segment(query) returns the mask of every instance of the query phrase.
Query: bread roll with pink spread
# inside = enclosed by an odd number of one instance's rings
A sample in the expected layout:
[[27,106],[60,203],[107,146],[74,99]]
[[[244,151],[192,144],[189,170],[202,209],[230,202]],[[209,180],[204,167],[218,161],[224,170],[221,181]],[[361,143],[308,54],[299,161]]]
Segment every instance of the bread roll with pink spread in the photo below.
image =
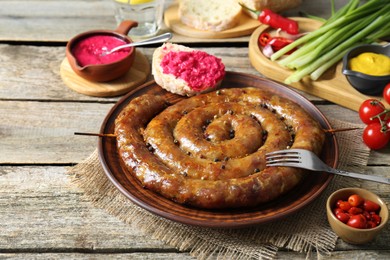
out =
[[157,84],[166,90],[173,93],[185,96],[192,96],[201,93],[207,92],[216,89],[221,83],[225,75],[225,66],[220,59],[203,51],[195,50],[185,46],[171,43],[166,43],[154,51],[152,63],[152,73]]

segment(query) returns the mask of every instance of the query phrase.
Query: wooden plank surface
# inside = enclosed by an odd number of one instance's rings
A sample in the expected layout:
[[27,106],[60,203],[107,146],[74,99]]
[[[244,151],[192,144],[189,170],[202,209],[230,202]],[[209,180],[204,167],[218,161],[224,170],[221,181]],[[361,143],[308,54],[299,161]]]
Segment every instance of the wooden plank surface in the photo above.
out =
[[[181,258],[188,259],[188,252],[181,253],[157,240],[152,239],[141,232],[124,224],[116,218],[111,216],[103,210],[96,208],[88,201],[83,198],[80,190],[70,183],[65,174],[67,167],[59,166],[1,166],[0,191],[0,215],[2,220],[0,224],[1,233],[0,238],[0,248],[2,252],[24,253],[28,252],[35,253],[41,252],[52,253],[70,253],[76,251],[80,252],[111,253],[123,254],[144,252],[157,257],[161,253]],[[374,243],[358,246],[349,245],[341,241],[337,242],[336,256],[338,251],[348,251],[351,257],[364,250],[371,251],[371,255],[382,251],[389,256],[388,240],[390,242],[390,232],[383,232]],[[388,201],[390,192],[388,185],[380,185],[383,189],[377,192]],[[374,173],[380,175],[387,171],[389,167],[377,167]],[[379,185],[372,183],[368,183],[362,186],[369,189],[374,189]],[[304,255],[295,253],[296,259],[304,259]],[[292,255],[284,251],[285,256]]]
[[[88,202],[83,200],[79,191],[70,185],[65,175],[66,168],[59,165],[72,165],[87,157],[95,148],[97,139],[93,137],[74,136],[73,132],[78,131],[93,132],[98,129],[107,112],[118,99],[87,98],[82,95],[68,92],[59,79],[57,61],[62,60],[62,48],[26,46],[5,46],[9,50],[1,53],[23,53],[23,57],[35,56],[37,52],[46,54],[37,56],[52,62],[48,69],[48,63],[38,62],[31,67],[18,68],[24,73],[16,74],[15,70],[22,60],[5,58],[1,72],[8,76],[6,81],[0,83],[2,96],[0,103],[1,125],[0,158],[2,178],[0,183],[1,197],[2,236],[0,238],[0,247],[6,251],[17,252],[31,251],[36,252],[48,252],[48,257],[58,258],[66,256],[83,259],[85,255],[54,254],[49,252],[59,250],[67,252],[72,250],[97,252],[116,252],[122,257],[150,257],[161,254],[178,259],[189,259],[188,253],[180,253],[169,247],[142,235],[139,230],[128,230],[129,237],[120,235],[118,230],[125,230],[123,224],[103,211],[95,208]],[[206,48],[206,50],[223,57],[225,61],[232,70],[250,73],[253,69],[247,64],[245,48],[233,48],[235,55],[230,49],[220,48]],[[378,250],[384,250],[384,256],[388,255],[387,243],[390,239],[387,231],[375,244],[367,246],[367,252],[339,241],[335,254],[342,258],[347,251],[349,256],[366,254],[375,258]],[[357,122],[357,113],[314,98],[312,101],[317,103],[320,110],[330,117],[351,122]],[[389,171],[389,151],[371,153],[368,171],[373,174],[386,175]],[[15,97],[15,88],[27,87],[31,81],[32,86],[28,92]],[[303,254],[282,252],[282,256],[293,256],[293,259],[305,259]],[[388,199],[389,191],[381,189],[381,195]],[[150,59],[153,49],[143,49]],[[366,188],[378,190],[373,183]],[[10,167],[6,165],[27,165],[18,167]],[[28,255],[15,254],[15,258]],[[140,253],[150,250],[157,253]],[[41,221],[45,221],[51,225],[44,225]],[[57,168],[43,165],[57,165]],[[128,244],[117,240],[124,239]],[[101,241],[108,241],[104,246]],[[25,223],[30,223],[26,228]],[[47,205],[51,205],[48,211]],[[45,228],[42,233],[43,224]]]
[[[96,149],[97,137],[75,136],[74,132],[96,132],[110,109],[120,97],[101,98],[82,95],[67,88],[61,79],[59,71],[60,65],[65,56],[65,43],[76,34],[90,29],[115,28],[112,0],[64,0],[60,1],[40,0],[22,1],[16,0],[0,1],[0,30],[0,230],[0,258],[11,259],[193,259],[188,252],[183,252],[145,235],[139,230],[126,225],[103,210],[95,207],[82,196],[82,191],[70,183],[66,173],[68,167],[80,162]],[[252,67],[248,58],[248,37],[225,39],[196,39],[175,34],[173,41],[184,43],[222,58],[228,70],[263,76]],[[333,253],[323,259],[390,259],[390,226],[373,242],[360,246],[349,245],[339,240]],[[356,123],[360,122],[357,113],[313,96],[300,92],[329,117]],[[390,167],[390,148],[380,151],[372,151],[365,172],[389,177]],[[295,16],[300,10],[324,17],[329,14],[329,8],[323,8],[329,0],[303,0],[302,7],[287,13]],[[389,202],[390,186],[364,182],[363,187],[375,191]],[[278,253],[278,259],[306,259],[306,254],[283,250]],[[150,62],[154,47],[139,48]],[[316,252],[312,252],[310,259],[317,259]],[[340,6],[348,0],[335,1]]]
[[[113,105],[113,103],[75,102],[70,105],[69,102],[13,101],[0,101],[0,112],[2,119],[0,124],[2,136],[0,140],[0,146],[2,151],[0,154],[0,163],[14,163],[18,164],[27,163],[59,163],[63,164],[70,163],[76,163],[90,154],[96,146],[97,142],[97,138],[88,136],[75,136],[73,132],[99,132],[102,123],[106,115]],[[335,105],[316,105],[328,117],[349,122],[356,122],[358,117],[357,113],[348,109],[343,109]],[[389,149],[385,149],[384,151],[372,152],[371,164],[390,164],[390,157],[388,154]],[[30,152],[27,153],[20,153],[26,149]]]
[[[2,151],[0,154],[0,163],[30,164],[35,163],[45,164],[46,163],[59,163],[63,164],[79,162],[93,151],[97,144],[97,137],[85,136],[75,136],[73,132],[99,132],[101,124],[109,110],[114,104],[108,104],[76,102],[71,105],[67,102],[48,102],[20,101],[16,102],[0,101],[0,112],[2,119],[0,124],[2,136],[0,140],[0,146]],[[349,110],[344,110],[344,113],[334,113],[336,106],[331,106],[327,105],[318,107],[325,113],[329,113],[334,118],[342,120],[349,120],[357,116]],[[387,158],[383,163],[390,163],[390,158]],[[21,150],[28,150],[28,153],[21,153]]]
[[[61,79],[60,72],[60,65],[65,56],[65,47],[47,47],[1,44],[0,47],[0,61],[4,65],[0,67],[0,99],[25,100],[59,100],[115,102],[119,98],[103,98],[91,97],[80,94],[68,88]],[[219,47],[194,47],[194,48],[205,51],[222,59],[225,65],[227,70],[241,72],[261,76],[251,65],[248,58],[248,47],[231,47],[227,48]],[[151,65],[152,54],[155,48],[136,48],[146,56]],[[316,97],[304,94],[311,100],[321,100]],[[151,74],[148,80],[152,80]]]
[[[0,24],[5,25],[0,27],[0,41],[15,41],[26,42],[34,41],[43,42],[65,42],[77,34],[86,31],[96,29],[112,29],[116,28],[113,0],[59,0],[55,1],[41,0],[0,0]],[[310,14],[322,17],[329,17],[330,13],[330,0],[303,0],[303,5],[299,8],[285,12],[285,15],[294,16],[299,15],[299,11],[304,11]],[[249,36],[225,39],[199,39],[179,35],[175,35],[172,41],[179,42],[219,42],[223,43],[234,42],[248,43]],[[336,7],[342,6],[347,0],[336,1]],[[166,0],[164,4],[168,7],[174,1],[172,0]],[[169,30],[164,24],[162,31]]]

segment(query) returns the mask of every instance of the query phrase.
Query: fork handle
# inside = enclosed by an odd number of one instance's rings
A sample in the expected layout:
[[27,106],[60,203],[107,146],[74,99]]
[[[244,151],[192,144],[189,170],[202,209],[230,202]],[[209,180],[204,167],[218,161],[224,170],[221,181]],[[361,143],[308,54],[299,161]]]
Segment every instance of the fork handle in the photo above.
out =
[[369,175],[356,173],[350,172],[345,171],[336,169],[330,169],[330,172],[336,174],[344,176],[349,177],[357,178],[367,180],[381,183],[390,184],[390,178],[389,178],[378,176]]

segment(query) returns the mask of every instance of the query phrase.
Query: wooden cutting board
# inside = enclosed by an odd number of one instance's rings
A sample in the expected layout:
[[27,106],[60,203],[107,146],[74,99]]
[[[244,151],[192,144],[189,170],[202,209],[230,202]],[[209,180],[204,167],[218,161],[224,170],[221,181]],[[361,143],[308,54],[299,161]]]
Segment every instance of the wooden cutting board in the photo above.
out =
[[[313,95],[324,99],[353,110],[358,111],[361,103],[365,100],[372,97],[360,93],[351,86],[344,75],[342,73],[342,62],[340,62],[331,68],[316,81],[311,80],[308,76],[299,82],[290,84],[289,86],[306,92]],[[255,30],[251,36],[249,43],[249,56],[251,63],[255,69],[265,76],[276,81],[283,82],[293,72],[280,66],[263,55],[258,45],[258,38],[262,32],[270,29],[267,25],[262,25]],[[298,21],[301,30],[306,31],[313,31],[321,26],[321,22],[312,19],[304,18],[292,18]],[[374,97],[382,101],[383,101],[383,97]]]
[[167,27],[168,27],[173,31],[179,34],[186,36],[195,38],[212,39],[232,38],[241,36],[250,35],[260,24],[259,20],[254,19],[243,13],[241,15],[240,19],[239,24],[232,28],[219,32],[208,31],[198,30],[194,28],[190,27],[186,25],[181,22],[179,16],[178,11],[179,3],[175,3],[168,7],[164,13],[164,21]]
[[148,60],[141,52],[137,50],[133,65],[126,74],[114,80],[106,82],[93,82],[85,79],[76,74],[72,69],[66,57],[62,62],[60,68],[60,74],[63,81],[68,87],[75,91],[88,96],[105,97],[110,97],[124,94],[136,88],[145,82],[150,72],[150,65]]

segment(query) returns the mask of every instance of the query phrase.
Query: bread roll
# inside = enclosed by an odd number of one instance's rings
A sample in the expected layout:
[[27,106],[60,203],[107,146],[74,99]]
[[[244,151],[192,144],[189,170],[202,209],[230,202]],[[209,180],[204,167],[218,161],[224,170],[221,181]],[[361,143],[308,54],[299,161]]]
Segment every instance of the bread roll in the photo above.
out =
[[[177,94],[185,96],[191,96],[212,90],[219,86],[225,74],[225,68],[220,59],[201,51],[198,51],[185,46],[169,43],[165,43],[154,51],[152,61],[152,73],[157,84],[168,91]],[[189,56],[186,52],[191,53]]]
[[[298,6],[302,3],[302,0],[237,0],[235,1],[240,2],[249,8],[255,10],[260,11],[264,9],[269,9],[275,12],[279,12],[287,10],[294,8]],[[244,9],[244,11],[252,17],[256,19],[257,19],[257,15],[252,12],[249,11]]]
[[179,16],[182,23],[188,26],[201,30],[209,31],[213,31],[217,32],[232,28],[238,24],[241,15],[242,9],[236,0],[181,0],[179,4]]

